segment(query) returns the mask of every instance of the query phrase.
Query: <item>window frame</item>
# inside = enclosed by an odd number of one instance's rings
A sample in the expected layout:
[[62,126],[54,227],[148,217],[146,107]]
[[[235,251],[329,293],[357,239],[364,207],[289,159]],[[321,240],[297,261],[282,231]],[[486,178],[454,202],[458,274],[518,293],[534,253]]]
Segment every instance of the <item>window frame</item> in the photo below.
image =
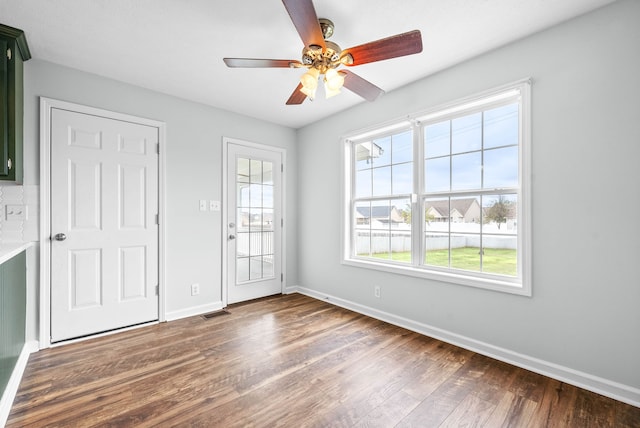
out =
[[[532,262],[531,227],[531,79],[523,79],[518,81],[434,107],[430,109],[376,126],[353,132],[341,139],[343,162],[343,167],[341,172],[343,221],[341,222],[342,264],[398,274],[526,296],[532,296],[531,274]],[[508,104],[514,101],[519,101],[518,189],[509,188],[508,194],[517,194],[517,260],[518,272],[515,277],[481,272],[429,267],[419,260],[424,254],[424,241],[425,229],[421,214],[414,214],[424,212],[424,200],[429,197],[424,188],[424,130],[428,124],[443,121]],[[388,195],[377,197],[357,198],[355,191],[355,144],[370,141],[403,132],[409,129],[413,131],[413,192],[410,196],[412,214],[411,230],[412,242],[412,263],[404,263],[359,257],[354,254],[356,228],[354,212],[356,203],[363,200],[392,199],[401,195]],[[475,189],[471,191],[453,191],[443,192],[443,197],[455,196],[506,193],[505,189],[483,189],[479,192]]]

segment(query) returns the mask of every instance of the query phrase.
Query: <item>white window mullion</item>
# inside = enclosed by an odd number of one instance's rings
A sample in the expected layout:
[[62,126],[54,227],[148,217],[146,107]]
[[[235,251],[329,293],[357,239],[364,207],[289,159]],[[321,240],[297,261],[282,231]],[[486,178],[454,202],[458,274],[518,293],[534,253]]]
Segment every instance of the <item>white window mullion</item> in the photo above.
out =
[[[348,235],[348,239],[343,250],[344,255],[351,258],[356,256],[356,251],[357,241],[356,237],[357,233],[357,223],[355,219],[356,206],[355,195],[356,174],[355,161],[356,156],[353,143],[349,140],[345,138],[344,145],[347,155],[344,160],[344,176],[349,179],[349,185],[344,187],[345,194],[343,198],[343,202],[347,208],[345,223],[350,225]],[[345,237],[348,233],[344,233]]]
[[414,267],[419,267],[424,259],[423,251],[424,243],[424,214],[422,200],[419,196],[423,191],[424,152],[423,145],[423,139],[421,133],[422,129],[419,122],[415,121],[412,126],[413,136],[413,157],[414,161],[413,176],[412,213],[412,263]]

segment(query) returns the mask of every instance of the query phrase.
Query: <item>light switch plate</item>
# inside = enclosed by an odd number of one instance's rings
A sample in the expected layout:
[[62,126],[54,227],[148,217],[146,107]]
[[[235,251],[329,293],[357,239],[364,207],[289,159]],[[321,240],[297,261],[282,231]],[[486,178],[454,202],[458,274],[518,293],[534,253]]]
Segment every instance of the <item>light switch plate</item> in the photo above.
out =
[[199,207],[200,211],[206,211],[207,209],[207,201],[205,200],[199,200]]
[[8,221],[24,221],[28,219],[27,212],[27,205],[5,205],[5,219]]
[[210,200],[210,210],[213,211],[220,211],[221,208],[220,201],[212,200]]

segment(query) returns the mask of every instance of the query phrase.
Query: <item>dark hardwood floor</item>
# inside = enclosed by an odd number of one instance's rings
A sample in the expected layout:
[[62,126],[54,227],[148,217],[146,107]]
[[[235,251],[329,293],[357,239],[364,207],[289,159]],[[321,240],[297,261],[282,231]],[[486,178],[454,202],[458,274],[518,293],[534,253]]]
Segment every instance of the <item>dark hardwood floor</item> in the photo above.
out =
[[640,427],[640,409],[415,333],[299,294],[294,294],[230,306],[229,314],[208,318],[192,317],[38,352],[31,356],[8,421],[7,427],[149,427],[182,426],[211,427],[307,427],[449,427],[453,426],[516,427]]

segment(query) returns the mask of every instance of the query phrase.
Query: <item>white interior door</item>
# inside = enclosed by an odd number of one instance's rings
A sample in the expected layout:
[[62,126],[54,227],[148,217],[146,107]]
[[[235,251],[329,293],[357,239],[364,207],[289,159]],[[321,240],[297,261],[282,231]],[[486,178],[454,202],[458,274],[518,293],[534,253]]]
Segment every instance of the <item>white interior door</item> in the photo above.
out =
[[51,112],[51,274],[51,341],[55,342],[151,321],[158,319],[158,224],[158,146],[159,130],[155,127],[55,108]]
[[282,154],[277,151],[264,150],[249,146],[229,143],[227,147],[227,238],[227,304],[282,293]]

